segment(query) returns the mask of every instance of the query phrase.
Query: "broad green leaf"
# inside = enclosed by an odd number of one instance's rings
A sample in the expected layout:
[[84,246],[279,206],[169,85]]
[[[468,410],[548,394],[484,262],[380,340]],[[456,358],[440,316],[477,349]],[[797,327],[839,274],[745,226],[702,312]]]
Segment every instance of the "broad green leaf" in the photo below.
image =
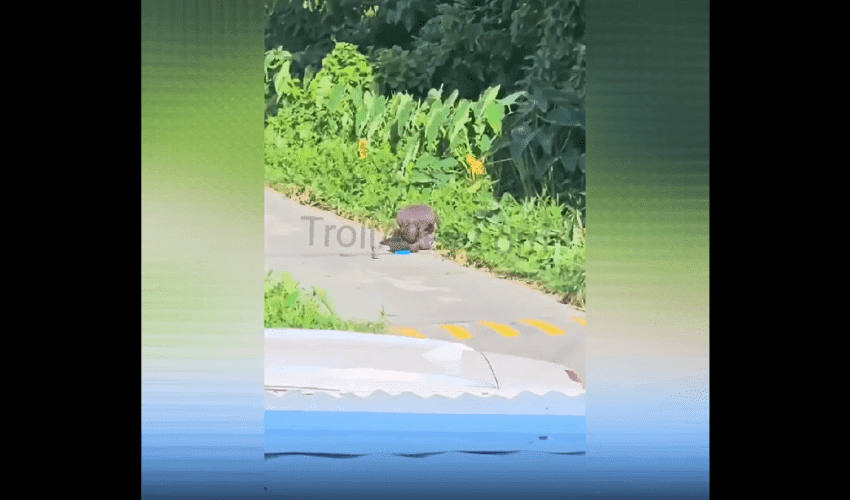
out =
[[522,153],[534,137],[542,129],[536,129],[532,131],[530,126],[526,124],[521,124],[513,129],[511,132],[511,152],[512,156],[517,156]]
[[488,122],[497,135],[501,133],[501,121],[504,116],[504,105],[500,103],[495,102],[491,102],[488,106],[486,112]]
[[452,126],[450,134],[450,140],[453,144],[456,138],[469,120],[469,109],[472,103],[466,99],[462,99],[454,112],[452,119]]
[[476,118],[480,121],[483,117],[483,114],[486,110],[489,105],[495,100],[501,85],[496,85],[498,86],[488,88],[483,94],[481,101],[481,107],[477,109],[477,114]]
[[295,292],[290,294],[287,298],[284,304],[284,308],[289,308],[298,300],[299,296],[299,294],[297,290]]
[[368,115],[368,111],[365,105],[361,105],[356,112],[355,125],[358,135],[362,135],[363,128],[365,127],[366,119]]
[[459,95],[459,91],[457,89],[452,92],[452,93],[447,99],[444,103],[444,106],[448,108],[452,108],[456,99]]
[[341,101],[344,95],[345,91],[345,86],[342,84],[336,84],[332,89],[330,95],[330,100],[328,106],[329,112],[334,112]]
[[490,137],[486,135],[482,135],[482,136],[479,141],[480,146],[481,150],[485,152],[489,151],[492,144],[492,141]]
[[433,179],[425,173],[417,171],[415,171],[411,176],[410,182],[416,184],[429,184],[433,183]]
[[441,160],[436,163],[436,168],[442,171],[447,171],[454,167],[458,164],[457,160],[454,158],[446,158]]
[[547,126],[542,128],[536,139],[541,146],[543,150],[547,155],[551,155],[552,153],[553,140],[555,135],[555,131],[549,126]]
[[529,97],[530,102],[541,111],[545,112],[548,108],[549,104],[547,99],[544,98],[542,91],[539,87],[535,87],[532,93]]
[[315,75],[315,68],[309,65],[305,68],[305,72],[303,80],[303,88],[308,88],[309,84]]
[[382,112],[378,112],[372,119],[366,133],[367,137],[371,139],[376,130],[383,124],[383,120],[384,116]]
[[429,89],[425,102],[426,105],[432,105],[433,110],[433,105],[437,105],[442,106],[441,98],[442,94],[442,84],[440,89]]
[[452,112],[452,108],[449,106],[444,106],[436,118],[438,125],[438,133],[441,129],[444,133],[444,135],[447,135],[447,130],[451,124],[450,125],[449,117]]
[[542,89],[542,96],[557,105],[567,106],[579,104],[582,100],[578,92],[573,89],[557,89],[549,87]]
[[370,91],[366,91],[363,96],[363,102],[367,111],[371,112],[375,100],[373,95]]
[[415,164],[415,168],[421,170],[428,170],[432,165],[436,163],[437,159],[433,155],[426,153],[417,160]]
[[510,247],[510,243],[509,243],[508,239],[504,238],[505,237],[500,237],[497,242],[497,246],[500,251],[503,252],[507,252]]
[[384,96],[377,95],[374,100],[372,106],[370,110],[370,116],[371,120],[382,120],[386,106],[386,100]]
[[269,73],[277,69],[281,64],[282,60],[278,59],[274,53],[271,51],[266,54],[264,63],[265,77],[265,81],[267,82],[270,80]]
[[572,173],[575,169],[579,161],[580,153],[576,148],[570,147],[560,155],[560,159],[564,169],[568,173]]
[[398,127],[399,133],[403,135],[403,132],[407,129],[408,125],[408,121],[410,117],[415,104],[409,96],[405,95],[405,98],[399,108],[397,117]]
[[524,91],[520,91],[512,94],[501,100],[501,103],[506,106],[508,106],[515,103],[518,98],[522,96],[528,98],[529,94]]
[[552,123],[563,126],[577,126],[584,127],[584,112],[578,108],[570,107],[557,106],[549,112],[543,120]]
[[439,185],[444,185],[449,183],[452,178],[453,177],[449,174],[441,173],[436,173],[432,175]]
[[549,171],[553,163],[559,160],[560,158],[549,155],[545,155],[537,161],[535,165],[534,178],[539,181],[545,178]]
[[426,126],[426,144],[430,146],[434,144],[441,122],[440,118],[443,107],[438,102],[434,102],[428,115],[428,118]]
[[419,141],[417,138],[408,145],[407,149],[403,163],[403,167],[407,168],[411,163],[416,151],[418,150],[419,145]]
[[290,68],[290,63],[288,62],[284,62],[281,68],[275,75],[274,80],[274,84],[276,92],[279,96],[283,95],[284,86],[287,81],[291,78],[289,70]]
[[511,138],[506,135],[497,136],[491,145],[490,148],[492,152],[496,152],[508,146],[512,143]]

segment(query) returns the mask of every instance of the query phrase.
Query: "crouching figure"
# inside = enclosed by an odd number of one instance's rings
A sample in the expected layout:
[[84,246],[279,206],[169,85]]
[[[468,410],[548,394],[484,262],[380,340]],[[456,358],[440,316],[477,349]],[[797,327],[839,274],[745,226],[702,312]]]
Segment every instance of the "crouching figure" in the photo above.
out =
[[439,224],[439,218],[429,205],[413,205],[406,207],[399,211],[396,219],[398,227],[390,237],[383,240],[380,244],[390,246],[393,251],[404,250],[408,249],[412,252],[431,249],[435,240],[435,233]]

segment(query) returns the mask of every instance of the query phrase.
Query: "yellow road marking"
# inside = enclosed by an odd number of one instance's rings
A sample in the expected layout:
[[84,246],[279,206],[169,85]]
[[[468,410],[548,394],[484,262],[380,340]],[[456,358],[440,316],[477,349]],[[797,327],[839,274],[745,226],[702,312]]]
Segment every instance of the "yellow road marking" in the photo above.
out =
[[400,335],[417,338],[423,339],[427,338],[421,334],[416,330],[412,328],[394,327],[390,327],[390,332]]
[[571,317],[570,319],[575,322],[581,325],[586,326],[586,319],[582,317]]
[[536,327],[543,331],[549,335],[563,335],[564,331],[559,328],[555,326],[538,320],[530,319],[520,319],[519,321],[526,324]]
[[440,327],[448,331],[450,334],[459,339],[468,339],[473,337],[465,328],[455,325],[442,325],[441,323]]
[[491,322],[483,321],[479,321],[478,324],[489,327],[506,337],[511,337],[518,336],[520,333],[506,325]]

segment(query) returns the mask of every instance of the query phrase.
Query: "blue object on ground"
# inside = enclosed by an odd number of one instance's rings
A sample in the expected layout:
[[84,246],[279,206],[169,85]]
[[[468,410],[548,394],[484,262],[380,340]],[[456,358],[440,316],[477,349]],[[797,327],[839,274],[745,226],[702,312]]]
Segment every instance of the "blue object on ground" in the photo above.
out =
[[404,255],[410,254],[410,250],[399,250],[395,252],[395,254]]

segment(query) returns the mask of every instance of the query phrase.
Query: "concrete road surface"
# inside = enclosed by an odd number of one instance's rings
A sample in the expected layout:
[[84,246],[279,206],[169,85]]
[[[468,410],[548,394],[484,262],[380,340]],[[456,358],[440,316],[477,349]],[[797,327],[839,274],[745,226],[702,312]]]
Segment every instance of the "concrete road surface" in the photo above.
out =
[[[558,302],[555,297],[530,288],[518,282],[497,278],[483,271],[467,268],[442,258],[434,252],[424,251],[408,255],[396,255],[377,243],[385,236],[377,231],[372,233],[357,223],[318,209],[303,206],[266,187],[265,192],[265,261],[267,270],[290,273],[304,287],[316,286],[325,289],[341,318],[375,322],[384,308],[394,333],[414,337],[446,340],[463,343],[477,350],[513,355],[557,363],[570,367],[585,381],[585,313]],[[372,241],[376,246],[376,258],[372,258]]]

